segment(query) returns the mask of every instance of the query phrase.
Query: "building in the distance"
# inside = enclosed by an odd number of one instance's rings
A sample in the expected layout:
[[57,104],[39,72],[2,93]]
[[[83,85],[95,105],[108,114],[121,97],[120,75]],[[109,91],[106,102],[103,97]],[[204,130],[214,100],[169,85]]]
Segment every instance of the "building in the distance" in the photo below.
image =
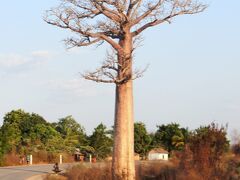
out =
[[167,151],[162,148],[155,148],[151,150],[148,154],[148,160],[168,160],[169,153],[167,152],[169,151]]

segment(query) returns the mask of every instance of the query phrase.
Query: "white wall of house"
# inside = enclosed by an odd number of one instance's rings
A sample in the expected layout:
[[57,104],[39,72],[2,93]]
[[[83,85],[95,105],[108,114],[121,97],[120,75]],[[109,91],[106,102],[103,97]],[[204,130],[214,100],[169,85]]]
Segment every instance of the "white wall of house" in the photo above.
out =
[[152,153],[148,155],[148,159],[151,160],[168,160],[168,154],[166,153]]

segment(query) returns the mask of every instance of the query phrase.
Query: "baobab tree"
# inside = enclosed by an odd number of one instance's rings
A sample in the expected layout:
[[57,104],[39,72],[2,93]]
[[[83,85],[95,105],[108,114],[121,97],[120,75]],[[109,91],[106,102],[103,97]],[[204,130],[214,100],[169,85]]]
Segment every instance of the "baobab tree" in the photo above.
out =
[[134,146],[134,137],[133,98],[133,80],[142,76],[143,70],[133,71],[133,53],[135,49],[134,42],[138,39],[140,34],[147,29],[166,22],[170,23],[173,18],[180,15],[189,14],[195,14],[203,11],[207,6],[195,0],[62,0],[59,6],[50,10],[46,13],[45,21],[50,24],[65,29],[70,30],[75,36],[65,39],[67,47],[76,47],[89,46],[94,44],[99,45],[107,42],[113,50],[113,54],[108,54],[106,59],[96,71],[83,74],[84,79],[106,83],[112,83],[116,84],[114,130],[114,144],[112,168],[113,172],[113,179],[126,179],[130,180],[135,179]]

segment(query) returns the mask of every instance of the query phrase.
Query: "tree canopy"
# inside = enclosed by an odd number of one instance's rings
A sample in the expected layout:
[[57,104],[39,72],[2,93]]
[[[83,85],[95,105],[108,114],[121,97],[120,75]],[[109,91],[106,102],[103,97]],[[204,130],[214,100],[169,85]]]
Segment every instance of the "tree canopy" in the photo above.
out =
[[172,123],[170,124],[157,126],[157,131],[154,136],[154,141],[153,139],[154,146],[162,146],[167,150],[170,152],[173,150],[178,150],[182,148],[183,148],[188,136],[188,130],[185,128],[180,128],[180,125],[176,123]]
[[[195,14],[203,11],[207,6],[197,0],[116,0],[118,1],[112,0],[63,0],[60,5],[47,11],[46,15],[43,19],[50,24],[60,28],[69,30],[73,35],[65,39],[65,43],[69,48],[74,47],[81,47],[95,45],[99,46],[105,43],[109,44],[112,48],[114,52],[113,54],[109,53],[107,55],[107,60],[102,63],[102,66],[93,72],[88,72],[82,75],[84,78],[98,82],[122,84],[121,83],[140,77],[142,75],[142,71],[137,70],[132,75],[127,73],[131,68],[129,64],[132,59],[132,53],[136,47],[132,47],[132,43],[137,42],[141,33],[147,29],[166,22],[170,23],[174,17],[186,14]],[[123,41],[128,39],[130,40],[129,48],[130,52],[125,48]],[[115,56],[117,53],[118,59],[122,57],[122,61],[117,61]]]
[[101,123],[94,129],[94,130],[93,134],[89,137],[90,142],[90,146],[94,148],[95,150],[95,155],[100,158],[105,158],[110,155],[111,155],[112,150],[113,146],[113,141],[111,137],[110,131],[107,130],[106,126]]
[[151,144],[152,140],[150,135],[149,135],[147,131],[144,123],[140,122],[134,124],[134,149],[136,153],[140,154],[141,155],[139,156],[146,157],[147,152],[151,149]]

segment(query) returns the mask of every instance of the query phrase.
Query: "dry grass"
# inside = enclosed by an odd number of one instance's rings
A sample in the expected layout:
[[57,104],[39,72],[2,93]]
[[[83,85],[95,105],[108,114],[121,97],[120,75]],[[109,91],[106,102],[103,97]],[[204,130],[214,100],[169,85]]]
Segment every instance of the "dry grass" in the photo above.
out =
[[44,179],[45,180],[68,180],[68,178],[64,176],[56,174],[51,174],[47,175]]
[[101,163],[93,164],[91,165],[93,166],[89,167],[90,164],[84,163],[79,165],[78,165],[70,169],[65,175],[69,180],[107,180],[111,180],[111,164],[109,163]]
[[139,161],[136,165],[136,178],[137,180],[154,179],[168,180],[172,180],[176,179],[176,168],[173,164],[172,162],[160,161]]
[[[202,171],[199,169],[195,169],[192,165],[192,168],[186,169],[180,166],[183,165],[177,161],[172,161],[167,162],[161,161],[136,161],[136,180],[224,180],[236,180],[240,179],[240,157],[235,157],[228,155],[225,159],[223,164],[221,176],[217,175],[218,176],[211,176],[211,178],[205,178],[200,172]],[[86,163],[82,163],[70,169],[62,176],[48,176],[46,180],[112,180],[111,175],[111,162],[104,163],[98,163],[94,164]]]
[[[137,161],[136,166],[136,180],[151,180],[155,179],[168,180],[175,180],[177,171],[175,166],[171,162],[157,161]],[[105,163],[98,163],[94,164],[84,163],[75,166],[67,171],[64,175],[66,179],[71,180],[110,180],[112,179],[111,174],[111,165],[110,161]],[[47,176],[47,180],[59,180],[55,177],[51,176]]]

